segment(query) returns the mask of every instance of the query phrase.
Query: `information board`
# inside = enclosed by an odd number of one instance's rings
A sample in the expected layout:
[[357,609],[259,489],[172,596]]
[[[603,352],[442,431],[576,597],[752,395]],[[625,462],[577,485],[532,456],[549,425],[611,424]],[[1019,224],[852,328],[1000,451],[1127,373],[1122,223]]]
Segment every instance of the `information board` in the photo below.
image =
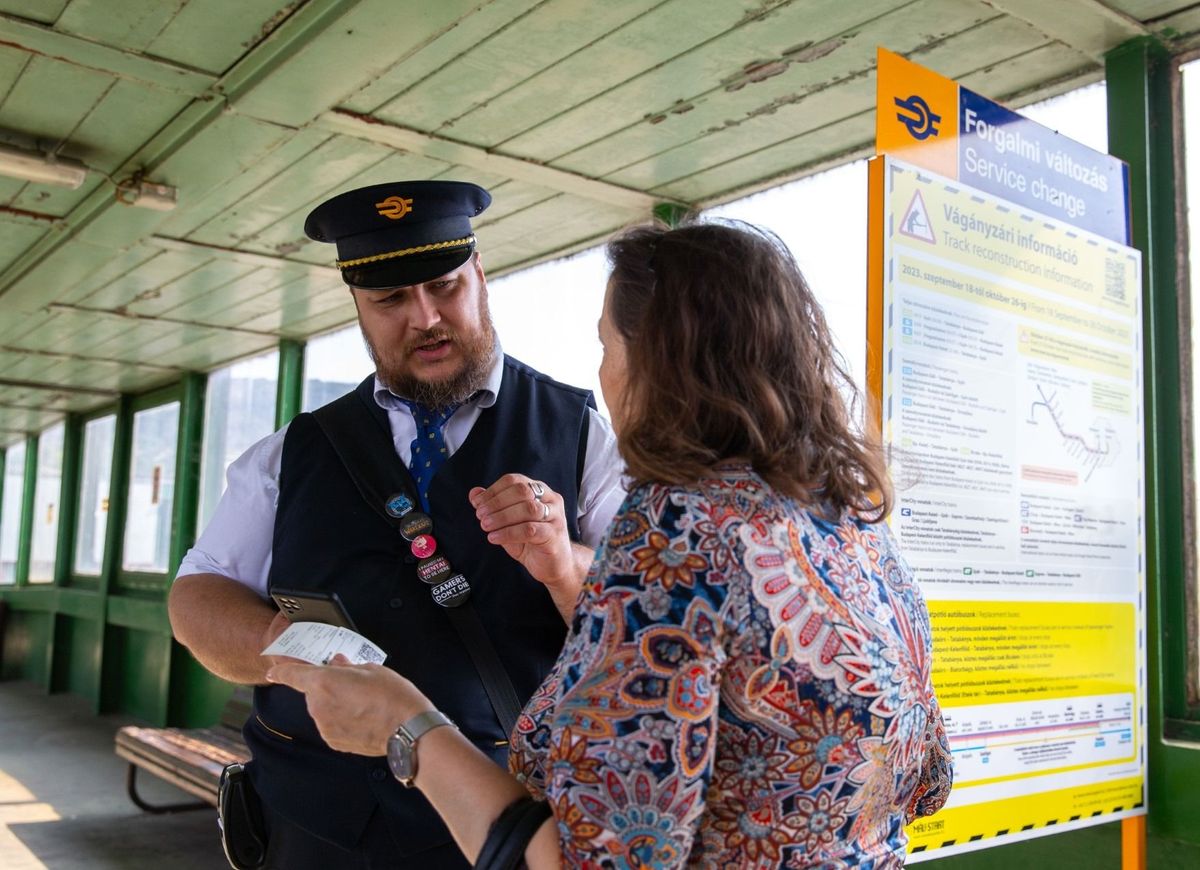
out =
[[[871,373],[898,498],[890,521],[926,597],[933,625],[935,681],[954,758],[955,785],[946,809],[909,827],[912,862],[1145,812],[1144,567],[1140,254],[1122,243],[1128,232],[1124,205],[1086,179],[1056,179],[1056,202],[1077,212],[1072,222],[1048,214],[1045,202],[1018,201],[969,183],[960,151],[971,143],[963,128],[1003,115],[971,98],[950,97],[959,113],[938,119],[959,134],[953,149],[940,141],[921,166],[886,156],[872,163]],[[1023,119],[1022,141],[1067,154],[1123,190],[1124,166]],[[880,90],[892,87],[891,106],[923,93],[906,80],[884,82],[881,64]],[[930,171],[927,164],[954,168],[956,178]]]

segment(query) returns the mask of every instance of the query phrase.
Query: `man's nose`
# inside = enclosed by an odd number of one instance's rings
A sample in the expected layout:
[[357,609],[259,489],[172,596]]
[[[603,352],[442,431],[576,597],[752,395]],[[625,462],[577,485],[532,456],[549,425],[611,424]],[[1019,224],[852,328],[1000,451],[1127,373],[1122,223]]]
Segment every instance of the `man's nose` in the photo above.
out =
[[429,329],[436,325],[441,319],[439,310],[435,300],[430,295],[416,287],[416,291],[413,295],[413,306],[410,320],[413,327],[423,330]]

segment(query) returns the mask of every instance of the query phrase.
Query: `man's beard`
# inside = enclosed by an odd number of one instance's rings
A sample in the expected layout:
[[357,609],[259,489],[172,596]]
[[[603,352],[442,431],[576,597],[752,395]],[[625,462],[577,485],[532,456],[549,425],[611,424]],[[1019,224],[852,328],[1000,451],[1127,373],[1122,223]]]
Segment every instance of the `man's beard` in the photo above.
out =
[[[482,312],[481,327],[478,333],[467,339],[447,330],[435,329],[425,331],[405,348],[399,364],[383,359],[364,330],[363,337],[369,354],[376,367],[376,373],[381,383],[396,395],[433,409],[443,409],[463,403],[487,384],[495,352],[495,331],[486,307]],[[459,372],[443,380],[427,381],[414,377],[405,362],[412,355],[416,348],[440,340],[450,340],[462,351],[464,363]]]

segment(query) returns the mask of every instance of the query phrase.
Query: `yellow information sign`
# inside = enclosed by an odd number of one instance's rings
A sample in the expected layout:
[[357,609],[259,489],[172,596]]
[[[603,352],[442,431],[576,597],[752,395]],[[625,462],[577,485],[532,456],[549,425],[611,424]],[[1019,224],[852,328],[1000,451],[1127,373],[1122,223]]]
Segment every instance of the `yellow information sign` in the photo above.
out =
[[[955,786],[945,809],[909,827],[912,862],[1145,812],[1145,708],[1140,279],[1140,255],[1125,244],[1124,206],[1099,189],[1102,176],[1119,190],[1124,169],[1105,155],[1090,155],[1026,127],[1007,144],[1050,166],[1069,152],[1080,169],[1076,181],[1027,175],[1023,201],[971,185],[963,149],[983,160],[974,137],[1000,116],[958,85],[893,55],[881,52],[878,143],[890,155],[871,164],[869,376],[898,493],[892,523],[929,603],[934,639],[934,683],[942,704],[954,762]],[[1056,200],[1089,217],[1084,226],[1046,213],[1042,198],[1053,180]]]

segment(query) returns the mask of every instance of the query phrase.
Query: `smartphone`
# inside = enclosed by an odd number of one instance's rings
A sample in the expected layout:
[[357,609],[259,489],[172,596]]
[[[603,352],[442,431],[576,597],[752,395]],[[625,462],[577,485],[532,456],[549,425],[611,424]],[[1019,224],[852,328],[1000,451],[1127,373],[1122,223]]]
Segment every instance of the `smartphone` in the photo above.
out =
[[336,592],[329,592],[317,590],[289,590],[276,588],[271,592],[271,596],[287,619],[292,622],[318,622],[347,628],[357,632],[356,627],[343,606]]

